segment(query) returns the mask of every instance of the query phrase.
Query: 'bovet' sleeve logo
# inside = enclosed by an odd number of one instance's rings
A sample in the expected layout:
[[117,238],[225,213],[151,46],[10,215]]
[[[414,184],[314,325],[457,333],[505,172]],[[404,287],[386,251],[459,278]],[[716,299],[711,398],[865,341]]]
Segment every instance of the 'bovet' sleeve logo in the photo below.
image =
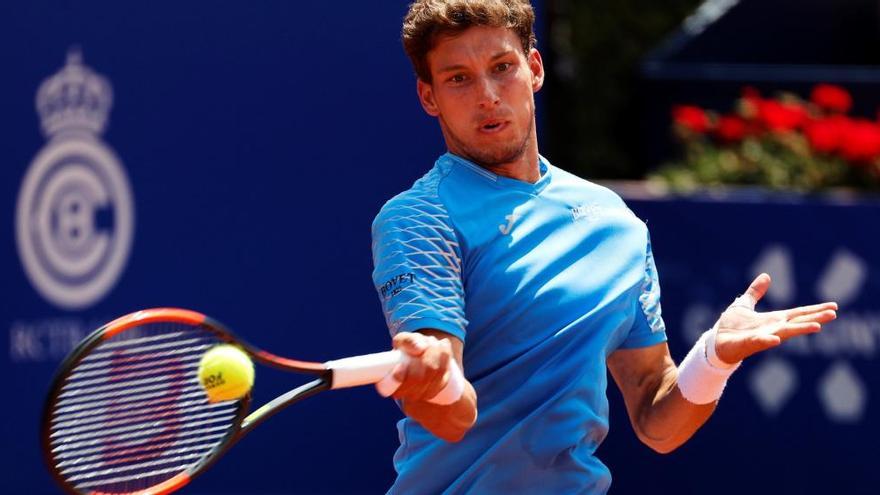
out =
[[388,299],[402,292],[405,288],[413,283],[415,279],[415,275],[411,272],[397,275],[388,280],[379,287],[378,289],[381,295],[384,299]]

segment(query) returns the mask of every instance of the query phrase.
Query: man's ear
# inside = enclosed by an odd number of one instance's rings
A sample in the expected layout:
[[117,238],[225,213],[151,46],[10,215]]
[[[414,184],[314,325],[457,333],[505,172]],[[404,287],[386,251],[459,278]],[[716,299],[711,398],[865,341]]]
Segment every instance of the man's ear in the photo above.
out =
[[530,50],[528,57],[528,62],[529,68],[532,74],[532,80],[533,92],[537,92],[542,88],[545,76],[543,61],[539,51],[534,48]]
[[435,117],[439,116],[439,108],[436,102],[432,84],[426,83],[420,77],[417,81],[417,90],[420,102],[425,112],[431,116]]

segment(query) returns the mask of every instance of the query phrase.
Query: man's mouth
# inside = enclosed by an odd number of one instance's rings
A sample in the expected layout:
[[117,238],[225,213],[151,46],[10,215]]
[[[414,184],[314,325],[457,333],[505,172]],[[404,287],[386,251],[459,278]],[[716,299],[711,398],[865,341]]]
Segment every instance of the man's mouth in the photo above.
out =
[[498,119],[493,119],[482,122],[478,129],[482,132],[491,133],[498,132],[507,126],[507,121]]

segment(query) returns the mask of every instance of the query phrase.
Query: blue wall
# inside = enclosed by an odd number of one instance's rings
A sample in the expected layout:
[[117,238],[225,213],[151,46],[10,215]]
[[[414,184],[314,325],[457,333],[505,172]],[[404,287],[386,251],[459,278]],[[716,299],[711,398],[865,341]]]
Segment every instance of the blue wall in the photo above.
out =
[[880,296],[880,259],[876,252],[880,223],[880,201],[741,192],[727,194],[717,193],[685,199],[659,200],[631,195],[628,202],[637,215],[648,223],[661,281],[663,308],[672,355],[679,363],[700,333],[712,326],[718,315],[762,270],[770,273],[775,282],[757,309],[767,311],[831,300],[840,302],[839,319],[825,326],[822,333],[788,341],[782,346],[745,361],[731,379],[714,415],[689,443],[667,456],[658,455],[638,443],[630,429],[619,393],[612,389],[611,433],[598,453],[614,474],[612,493],[638,493],[650,485],[660,487],[658,493],[790,494],[875,493],[880,480],[874,443],[880,434],[876,422],[880,392],[880,314],[876,302]]

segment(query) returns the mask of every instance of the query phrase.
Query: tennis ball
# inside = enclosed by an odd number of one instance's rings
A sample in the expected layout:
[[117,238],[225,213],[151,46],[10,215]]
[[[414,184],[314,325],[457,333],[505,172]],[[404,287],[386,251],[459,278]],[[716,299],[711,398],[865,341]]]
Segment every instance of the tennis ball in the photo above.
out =
[[199,379],[208,397],[209,402],[219,402],[239,399],[246,395],[252,387],[254,379],[254,365],[246,353],[236,346],[228,344],[222,344],[213,347],[204,354],[200,361],[198,372]]

